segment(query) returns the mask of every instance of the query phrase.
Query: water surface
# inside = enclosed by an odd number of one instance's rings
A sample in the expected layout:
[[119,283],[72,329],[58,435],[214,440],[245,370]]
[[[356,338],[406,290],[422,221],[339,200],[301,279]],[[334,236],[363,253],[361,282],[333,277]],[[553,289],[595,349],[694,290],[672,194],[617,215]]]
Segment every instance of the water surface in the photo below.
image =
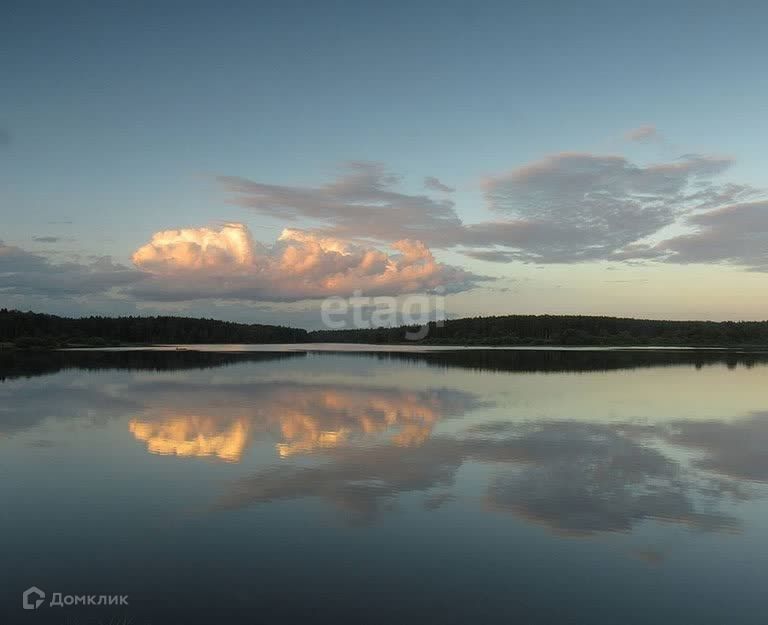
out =
[[[0,623],[202,623],[764,623],[764,574],[768,567],[768,454],[767,354],[692,350],[418,350],[346,351],[272,347],[256,351],[240,348],[193,350],[88,351],[0,355]],[[68,606],[21,610],[21,592],[34,584],[50,595],[128,594],[128,607]]]

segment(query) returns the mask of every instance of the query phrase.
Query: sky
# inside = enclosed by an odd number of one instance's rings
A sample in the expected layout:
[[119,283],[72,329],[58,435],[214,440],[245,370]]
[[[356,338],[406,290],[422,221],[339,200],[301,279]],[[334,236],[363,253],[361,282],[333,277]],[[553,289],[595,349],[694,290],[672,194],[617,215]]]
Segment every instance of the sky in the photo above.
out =
[[454,2],[350,2],[12,2],[5,4],[0,29],[0,306],[61,314],[177,314],[321,328],[320,308],[327,297],[407,297],[442,292],[450,316],[527,313],[590,314],[682,319],[767,319],[768,304],[768,174],[763,153],[768,135],[768,75],[761,68],[768,55],[768,5],[760,2]]

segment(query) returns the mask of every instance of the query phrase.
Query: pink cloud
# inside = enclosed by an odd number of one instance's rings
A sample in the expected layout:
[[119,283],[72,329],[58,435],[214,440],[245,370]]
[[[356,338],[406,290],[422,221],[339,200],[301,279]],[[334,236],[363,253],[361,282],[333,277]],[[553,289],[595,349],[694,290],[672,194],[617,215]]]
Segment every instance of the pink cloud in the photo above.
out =
[[423,242],[405,239],[390,244],[397,253],[390,253],[344,240],[297,229],[285,229],[276,243],[269,247],[255,242],[245,224],[225,224],[218,230],[204,227],[156,232],[150,242],[133,253],[133,263],[151,276],[134,289],[134,294],[147,300],[177,301],[207,298],[265,301],[292,301],[351,295],[358,290],[367,295],[395,295],[432,290],[439,287],[455,292],[471,288],[479,278],[467,271],[438,262]]

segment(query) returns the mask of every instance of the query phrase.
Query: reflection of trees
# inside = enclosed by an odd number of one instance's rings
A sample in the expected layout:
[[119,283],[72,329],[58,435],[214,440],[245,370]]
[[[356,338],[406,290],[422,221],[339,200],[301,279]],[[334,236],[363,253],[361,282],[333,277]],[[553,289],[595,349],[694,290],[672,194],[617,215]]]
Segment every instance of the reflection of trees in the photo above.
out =
[[138,440],[146,441],[149,452],[185,456],[210,456],[229,461],[238,461],[255,433],[271,432],[279,441],[276,446],[281,457],[338,447],[383,436],[397,447],[423,444],[440,418],[463,414],[479,403],[475,397],[466,393],[444,389],[416,391],[376,387],[372,388],[276,383],[267,384],[208,386],[200,388],[171,384],[150,384],[141,394],[149,406],[130,422],[130,430]]
[[466,461],[492,465],[495,469],[484,498],[491,509],[509,511],[522,518],[540,523],[556,531],[570,535],[627,530],[646,519],[685,524],[702,529],[729,529],[739,526],[736,519],[718,509],[738,488],[712,488],[709,477],[694,468],[686,469],[643,441],[634,439],[612,426],[563,421],[524,424],[497,424],[467,430],[459,437],[437,436],[414,448],[380,445],[373,448],[346,447],[325,450],[324,463],[314,466],[281,465],[270,467],[236,483],[218,504],[224,508],[234,508],[262,502],[317,496],[343,507],[353,519],[370,521],[401,493],[451,486],[457,471]]
[[63,370],[78,369],[90,371],[113,370],[146,371],[174,371],[220,367],[240,363],[266,362],[294,358],[303,358],[307,354],[303,352],[211,352],[191,350],[184,351],[166,350],[131,350],[121,351],[79,350],[33,351],[0,351],[0,381],[24,377],[28,378],[56,373]]
[[[749,367],[768,364],[768,352],[739,352],[731,350],[636,350],[617,349],[605,351],[521,350],[456,349],[427,352],[343,352],[333,353],[334,357],[387,360],[402,362],[422,363],[428,366],[493,371],[524,372],[558,372],[601,371],[668,366],[693,366],[726,365],[731,368],[739,366]],[[0,380],[51,374],[64,369],[81,369],[90,370],[115,369],[166,371],[209,368],[240,363],[267,362],[273,360],[305,357],[307,352],[209,352],[192,350],[186,351],[85,351],[50,351],[46,352],[0,351]]]
[[[725,365],[732,369],[738,366],[750,367],[768,364],[768,352],[739,352],[731,350],[636,350],[624,349],[571,351],[554,349],[538,350],[524,350],[506,349],[500,350],[471,349],[467,350],[444,350],[428,352],[376,352],[375,357],[381,360],[406,361],[447,368],[463,368],[488,371],[529,372],[584,372],[659,367],[686,366],[700,368],[704,366]],[[358,353],[349,357],[362,357]]]

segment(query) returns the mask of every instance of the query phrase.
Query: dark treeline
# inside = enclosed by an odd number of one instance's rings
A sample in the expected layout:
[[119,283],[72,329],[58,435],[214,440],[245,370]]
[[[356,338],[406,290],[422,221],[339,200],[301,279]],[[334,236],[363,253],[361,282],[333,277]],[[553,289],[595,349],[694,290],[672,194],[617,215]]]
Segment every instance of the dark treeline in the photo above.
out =
[[[441,345],[481,345],[586,346],[590,345],[629,346],[768,346],[768,322],[670,321],[588,316],[534,316],[510,315],[447,320],[441,325],[431,322],[422,343]],[[312,341],[388,344],[407,343],[406,331],[416,332],[416,327],[314,331],[310,333]]]
[[72,345],[104,346],[125,344],[194,343],[285,343],[308,342],[307,330],[277,326],[228,322],[206,319],[166,316],[138,317],[105,317],[69,318],[37,313],[0,309],[0,343],[10,343],[20,347],[52,347]]
[[[294,343],[327,342],[388,344],[413,344],[405,335],[412,327],[312,331],[276,326],[168,316],[108,318],[96,316],[76,319],[36,313],[2,309],[0,313],[0,344],[28,347],[98,346],[121,345],[228,343]],[[431,323],[422,343],[437,345],[520,346],[768,346],[768,322],[668,321],[586,316],[534,316],[512,315],[448,320],[441,325]]]

